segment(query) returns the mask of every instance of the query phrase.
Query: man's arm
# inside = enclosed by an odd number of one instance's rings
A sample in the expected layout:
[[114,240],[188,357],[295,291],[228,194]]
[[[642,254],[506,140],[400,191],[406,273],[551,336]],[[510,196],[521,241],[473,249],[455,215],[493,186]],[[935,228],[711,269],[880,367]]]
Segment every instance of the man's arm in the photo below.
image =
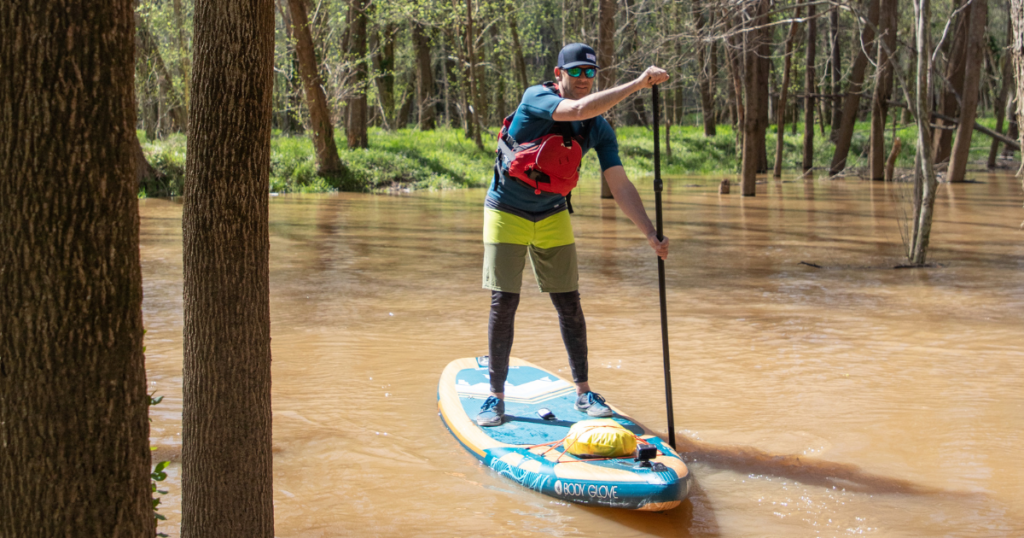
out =
[[556,109],[552,114],[552,119],[559,122],[574,121],[583,121],[601,115],[630,95],[635,92],[666,81],[669,77],[666,71],[652,65],[637,79],[619,86],[591,94],[579,100],[564,99],[558,105]]
[[670,240],[666,237],[659,241],[657,237],[656,229],[649,218],[638,193],[634,185],[628,179],[622,166],[613,166],[603,172],[604,176],[616,202],[622,211],[640,230],[644,234],[652,248],[661,259],[667,259]]

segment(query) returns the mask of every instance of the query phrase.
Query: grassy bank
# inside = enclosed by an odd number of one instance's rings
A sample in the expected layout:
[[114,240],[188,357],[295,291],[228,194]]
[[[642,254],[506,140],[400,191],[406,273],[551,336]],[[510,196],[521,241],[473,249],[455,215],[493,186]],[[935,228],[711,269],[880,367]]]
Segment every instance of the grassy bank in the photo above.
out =
[[[494,156],[491,137],[485,136],[485,150],[481,151],[457,129],[443,129],[427,132],[410,129],[391,132],[372,128],[369,133],[369,150],[347,150],[343,133],[336,134],[341,160],[347,164],[348,172],[334,177],[322,177],[316,174],[316,162],[311,141],[307,136],[286,136],[275,132],[271,144],[270,191],[279,193],[344,191],[377,192],[390,190],[439,189],[485,186],[490,179]],[[665,151],[663,140],[662,171],[664,175],[708,175],[708,182],[718,182],[723,175],[735,174],[739,167],[735,136],[730,126],[720,126],[716,137],[704,137],[701,126],[673,126],[671,133],[672,156]],[[150,162],[164,177],[144,184],[141,194],[155,196],[180,195],[183,190],[186,138],[178,133],[156,141],[146,140],[140,131],[143,148]],[[617,130],[621,157],[629,177],[639,178],[653,173],[653,131],[643,127],[622,127]],[[848,162],[851,169],[866,167],[869,123],[857,124]],[[799,170],[802,157],[802,126],[794,135],[788,128],[784,140],[784,170]],[[904,141],[896,166],[909,169],[913,164],[916,127],[908,124],[895,132]],[[815,168],[828,168],[835,147],[816,130]],[[986,159],[991,139],[979,133],[972,137],[972,161]],[[585,159],[582,181],[596,181],[600,168],[595,154],[591,152]],[[773,125],[769,130],[767,149],[770,161],[774,158],[776,136]],[[995,120],[983,121],[984,125],[993,126]]]

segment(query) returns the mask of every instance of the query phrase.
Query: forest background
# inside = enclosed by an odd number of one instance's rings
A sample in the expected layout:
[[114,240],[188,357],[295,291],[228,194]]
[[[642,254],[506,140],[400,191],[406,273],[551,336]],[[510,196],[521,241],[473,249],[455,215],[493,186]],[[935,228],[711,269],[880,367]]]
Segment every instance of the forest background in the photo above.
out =
[[[832,174],[854,174],[873,179],[898,177],[914,163],[917,131],[905,97],[914,93],[915,15],[911,2],[868,0],[858,5],[841,2],[724,2],[705,0],[541,0],[519,3],[506,0],[386,2],[363,0],[278,0],[276,4],[271,192],[353,191],[485,185],[490,178],[493,142],[503,117],[514,110],[525,87],[550,79],[561,44],[578,41],[593,45],[599,52],[598,90],[627,82],[654,63],[668,70],[673,78],[663,88],[666,124],[671,128],[662,169],[668,174],[743,173],[744,194],[751,194],[754,173],[826,169]],[[957,123],[982,126],[1007,135],[1001,140],[967,134],[960,161],[986,159],[988,167],[1011,166],[1012,146],[998,143],[1017,140],[1009,0],[976,1],[938,0],[928,23],[936,42],[930,105],[947,119],[933,117],[935,161],[941,178],[952,158]],[[141,194],[160,196],[181,194],[184,181],[189,75],[192,56],[193,0],[142,0],[136,6],[136,90],[140,141],[151,166],[139,165]],[[634,177],[651,173],[650,96],[636,93],[606,115],[617,129],[626,170]],[[749,171],[742,168],[744,130],[755,140]],[[584,181],[597,181],[599,166],[584,164]],[[954,167],[946,180],[966,180],[964,167]]]

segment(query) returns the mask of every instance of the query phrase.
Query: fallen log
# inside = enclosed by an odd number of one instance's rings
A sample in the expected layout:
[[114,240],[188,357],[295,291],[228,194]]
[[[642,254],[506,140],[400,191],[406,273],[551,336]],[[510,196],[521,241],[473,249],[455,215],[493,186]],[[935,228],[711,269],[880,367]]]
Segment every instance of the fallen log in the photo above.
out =
[[[1017,151],[1021,151],[1019,142],[1015,140],[974,122],[974,129],[992,138],[996,139]],[[948,123],[958,125],[960,120],[934,111],[931,111],[932,118],[940,119]],[[888,101],[888,105],[903,108],[908,108],[906,104],[892,101]]]

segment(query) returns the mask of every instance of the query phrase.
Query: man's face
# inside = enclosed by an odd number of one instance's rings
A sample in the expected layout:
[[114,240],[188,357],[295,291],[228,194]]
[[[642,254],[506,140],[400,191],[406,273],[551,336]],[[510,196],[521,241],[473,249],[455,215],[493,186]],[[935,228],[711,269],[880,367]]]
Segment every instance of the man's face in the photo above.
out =
[[[590,94],[595,79],[591,78],[587,78],[585,74],[581,73],[579,77],[571,77],[564,69],[556,67],[555,74],[564,98],[578,100]],[[592,68],[595,66],[577,66],[584,70],[588,68]]]

